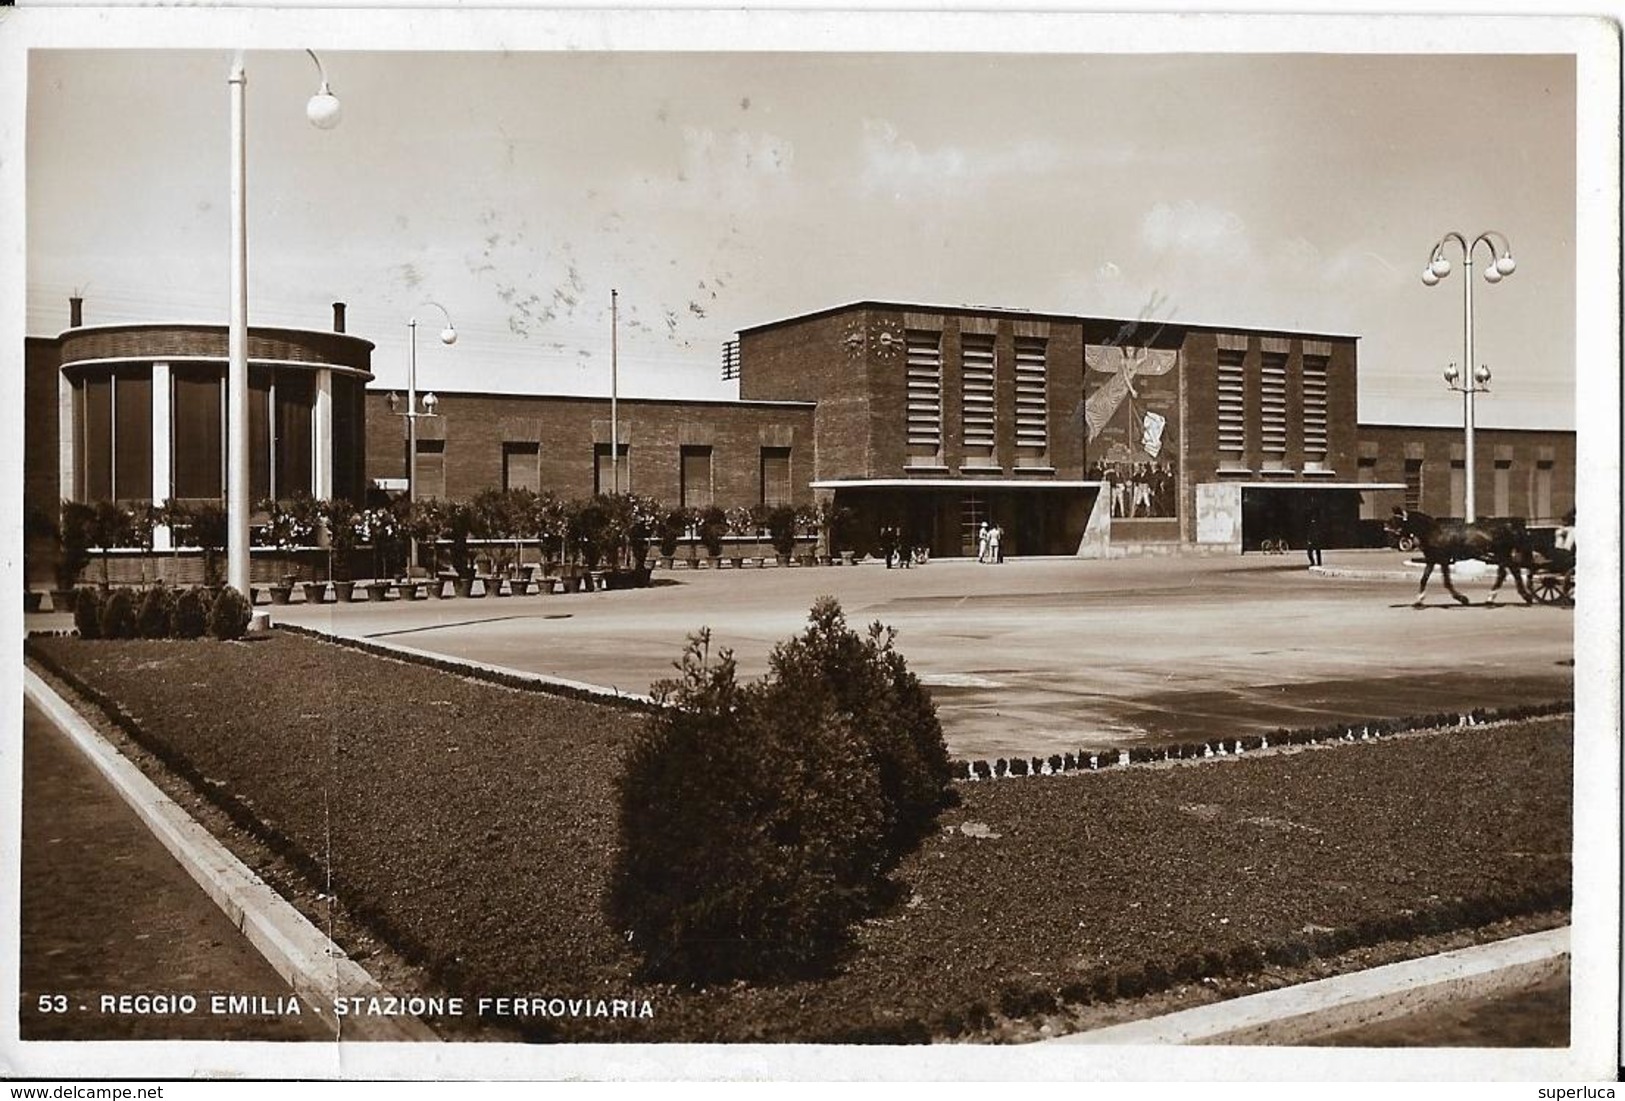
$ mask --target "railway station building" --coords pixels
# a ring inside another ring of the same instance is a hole
[[[1245,552],[1268,540],[1300,545],[1307,517],[1317,516],[1324,546],[1380,545],[1380,521],[1396,503],[1440,515],[1461,515],[1466,494],[1462,428],[1358,423],[1358,337],[866,300],[742,329],[723,351],[724,376],[738,380],[739,400],[620,399],[613,441],[607,400],[575,396],[441,391],[436,417],[418,418],[417,496],[464,500],[489,487],[523,487],[575,498],[609,491],[611,446],[618,448],[618,488],[690,507],[829,502],[850,511],[860,553],[884,525],[940,556],[971,555],[984,520],[1004,527],[1007,554],[1100,556]],[[61,500],[218,500],[224,492],[225,327],[169,324],[86,326],[76,299],[65,332],[25,341],[25,499],[46,508]],[[370,342],[345,332],[344,306],[335,304],[331,328],[250,330],[252,498],[304,493],[358,500],[406,487],[406,423],[372,381]],[[1575,501],[1575,433],[1479,428],[1475,452],[1478,512],[1553,524]]]

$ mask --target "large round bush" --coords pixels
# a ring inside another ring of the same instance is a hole
[[[138,637],[145,639],[168,638],[173,595],[167,586],[160,584],[146,590],[140,602],[136,619],[136,632]]]
[[[100,591],[94,588],[82,588],[77,591],[74,607],[74,624],[80,639],[95,639],[101,637],[101,612],[103,603]]]
[[[730,653],[708,661],[709,636],[703,632],[689,642],[679,680],[656,686],[656,696],[666,705],[631,751],[621,789],[621,838],[608,906],[612,922],[627,933],[653,978],[691,982],[791,976],[818,969],[847,943],[853,923],[874,908],[884,880],[871,858],[885,826],[879,788],[861,740],[846,719],[818,706],[797,685],[770,681],[740,687]]]
[[[251,620],[252,610],[247,598],[233,588],[227,587],[220,590],[213,602],[209,615],[209,633],[217,639],[226,640],[239,639],[244,635]]]
[[[175,599],[171,608],[170,633],[172,637],[183,639],[195,639],[203,636],[207,629],[210,609],[210,597],[207,590],[194,586],[179,594]]]
[[[101,609],[100,636],[107,639],[131,639],[136,637],[136,604],[134,598],[129,590],[120,588],[111,592]]]

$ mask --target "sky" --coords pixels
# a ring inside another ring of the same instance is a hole
[[[426,389],[608,394],[611,369],[611,289],[618,291],[618,391],[624,396],[734,397],[720,377],[721,346],[739,329],[865,298],[1354,335],[1360,338],[1360,418],[1375,423],[1460,424],[1461,403],[1440,372],[1463,357],[1462,251],[1448,244],[1453,274],[1431,289],[1418,276],[1445,233],[1504,232],[1518,264],[1511,279],[1474,283],[1477,357],[1494,375],[1476,410],[1480,426],[1574,428],[1576,368],[1576,64],[1568,55],[1413,54],[476,51],[450,52],[318,51],[345,116],[336,130],[316,130],[303,117],[318,71],[308,55],[293,47],[248,53],[250,324],[328,328],[332,301],[348,302],[350,331],[375,342],[376,386],[405,386],[407,321],[419,317],[418,385]],[[227,51],[67,49],[31,52],[27,113],[27,332],[47,336],[67,327],[67,296],[83,293],[86,323],[226,320],[229,223]],[[432,338],[442,324],[442,305],[460,333],[454,348]]]

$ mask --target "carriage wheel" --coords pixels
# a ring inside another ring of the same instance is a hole
[[[1550,573],[1540,573],[1534,576],[1533,594],[1539,603],[1551,605],[1559,604],[1567,601],[1572,586],[1568,577],[1564,574]]]
[[[1408,553],[1416,550],[1418,545],[1417,541],[1415,537],[1407,534],[1400,536],[1397,542],[1397,550]]]

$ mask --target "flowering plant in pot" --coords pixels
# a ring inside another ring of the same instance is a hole
[[[263,539],[281,552],[285,571],[276,583],[269,586],[271,602],[277,605],[289,604],[296,577],[295,558],[298,548],[306,544],[309,536],[303,525],[303,517],[279,501],[268,498],[259,502],[258,509],[266,514],[267,519],[263,529]]]
[[[336,600],[341,604],[353,601],[355,583],[351,575],[351,556],[358,543],[360,520],[360,513],[352,501],[342,496],[322,502],[323,520],[327,535],[328,573],[333,585]]]

